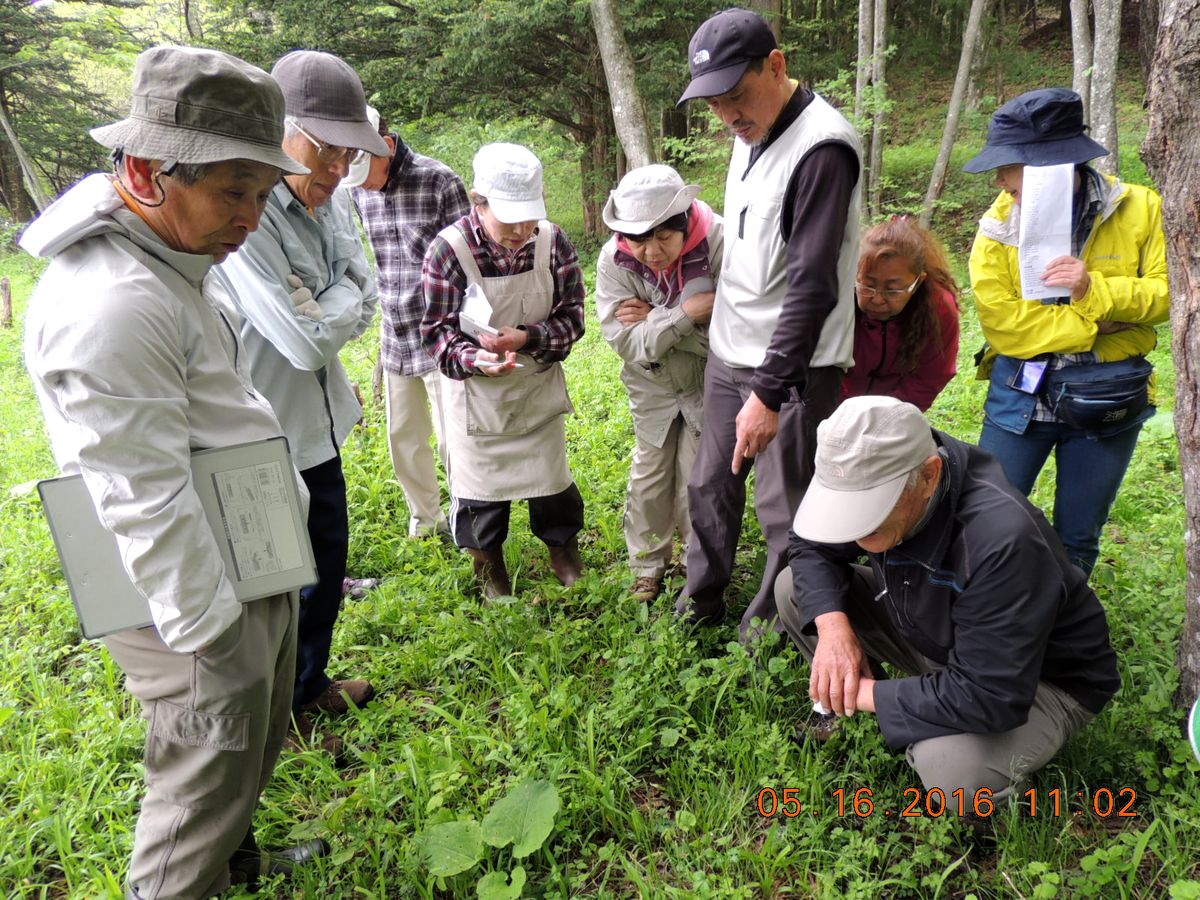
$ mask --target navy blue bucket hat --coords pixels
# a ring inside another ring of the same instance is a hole
[[[1079,94],[1065,88],[1044,88],[1024,93],[1005,104],[995,112],[989,125],[987,143],[984,149],[963,167],[968,173],[981,173],[1011,164],[1042,166],[1070,163],[1079,164],[1109,154],[1108,150],[1085,134],[1087,127],[1083,121],[1083,104]]]

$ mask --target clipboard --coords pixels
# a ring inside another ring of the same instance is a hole
[[[192,453],[192,483],[215,537],[225,570],[237,598],[243,603],[300,588],[318,580],[296,476],[284,436]],[[102,525],[80,474],[39,481],[38,490],[84,637],[94,639],[119,631],[153,625],[147,599],[127,576],[114,534]]]

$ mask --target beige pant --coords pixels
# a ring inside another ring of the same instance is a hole
[[[682,415],[676,415],[660,448],[640,439],[636,441],[631,468],[624,518],[624,531],[632,570],[636,576],[662,577],[671,563],[674,534],[678,530],[684,556],[691,536],[687,489],[699,442],[699,435],[692,433]]]
[[[1048,763],[1061,747],[1094,716],[1059,687],[1040,681],[1026,723],[1008,731],[988,734],[952,734],[915,742],[907,747],[906,759],[917,772],[926,790],[938,787],[949,797],[961,787],[966,798],[973,798],[976,790],[987,787],[997,801],[1007,796],[1013,786]],[[923,656],[896,631],[882,604],[874,601],[877,590],[873,571],[856,565],[847,612],[864,651],[870,658],[892,664],[911,676],[936,671],[941,666]],[[780,619],[801,653],[811,662],[817,643],[816,635],[803,634],[798,608],[794,601],[791,569],[785,569],[776,580],[776,598]]]
[[[144,757],[146,790],[136,828],[128,878],[129,887],[143,900],[210,898],[229,885],[229,859],[250,830],[257,800],[273,769],[290,720],[296,653],[297,593],[247,602],[241,617],[205,651],[188,654],[170,651],[153,627],[121,632],[104,639],[110,653],[125,673],[127,690],[140,700],[148,728]]]
[[[441,495],[434,456],[429,444],[431,433],[436,435],[439,457],[445,460],[441,374],[435,370],[423,376],[411,376],[385,371],[387,420],[390,454],[396,477],[402,488],[410,512],[409,535],[430,533],[446,527],[446,519],[441,507]]]

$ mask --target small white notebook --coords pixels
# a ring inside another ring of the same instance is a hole
[[[295,472],[285,438],[280,438],[200,451],[192,455],[193,484],[217,541],[227,575],[239,600],[245,602],[293,590],[316,582],[316,570]],[[92,638],[152,624],[148,602],[130,580],[122,564],[115,536],[101,524],[81,475],[42,480],[37,487],[85,638]]]

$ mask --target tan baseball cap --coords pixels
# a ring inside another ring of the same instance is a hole
[[[814,477],[794,517],[793,528],[798,537],[820,543],[843,543],[857,540],[875,531],[890,515],[902,493],[909,473],[938,451],[930,425],[916,406],[890,397],[862,396],[846,399],[831,416],[818,426]]]

